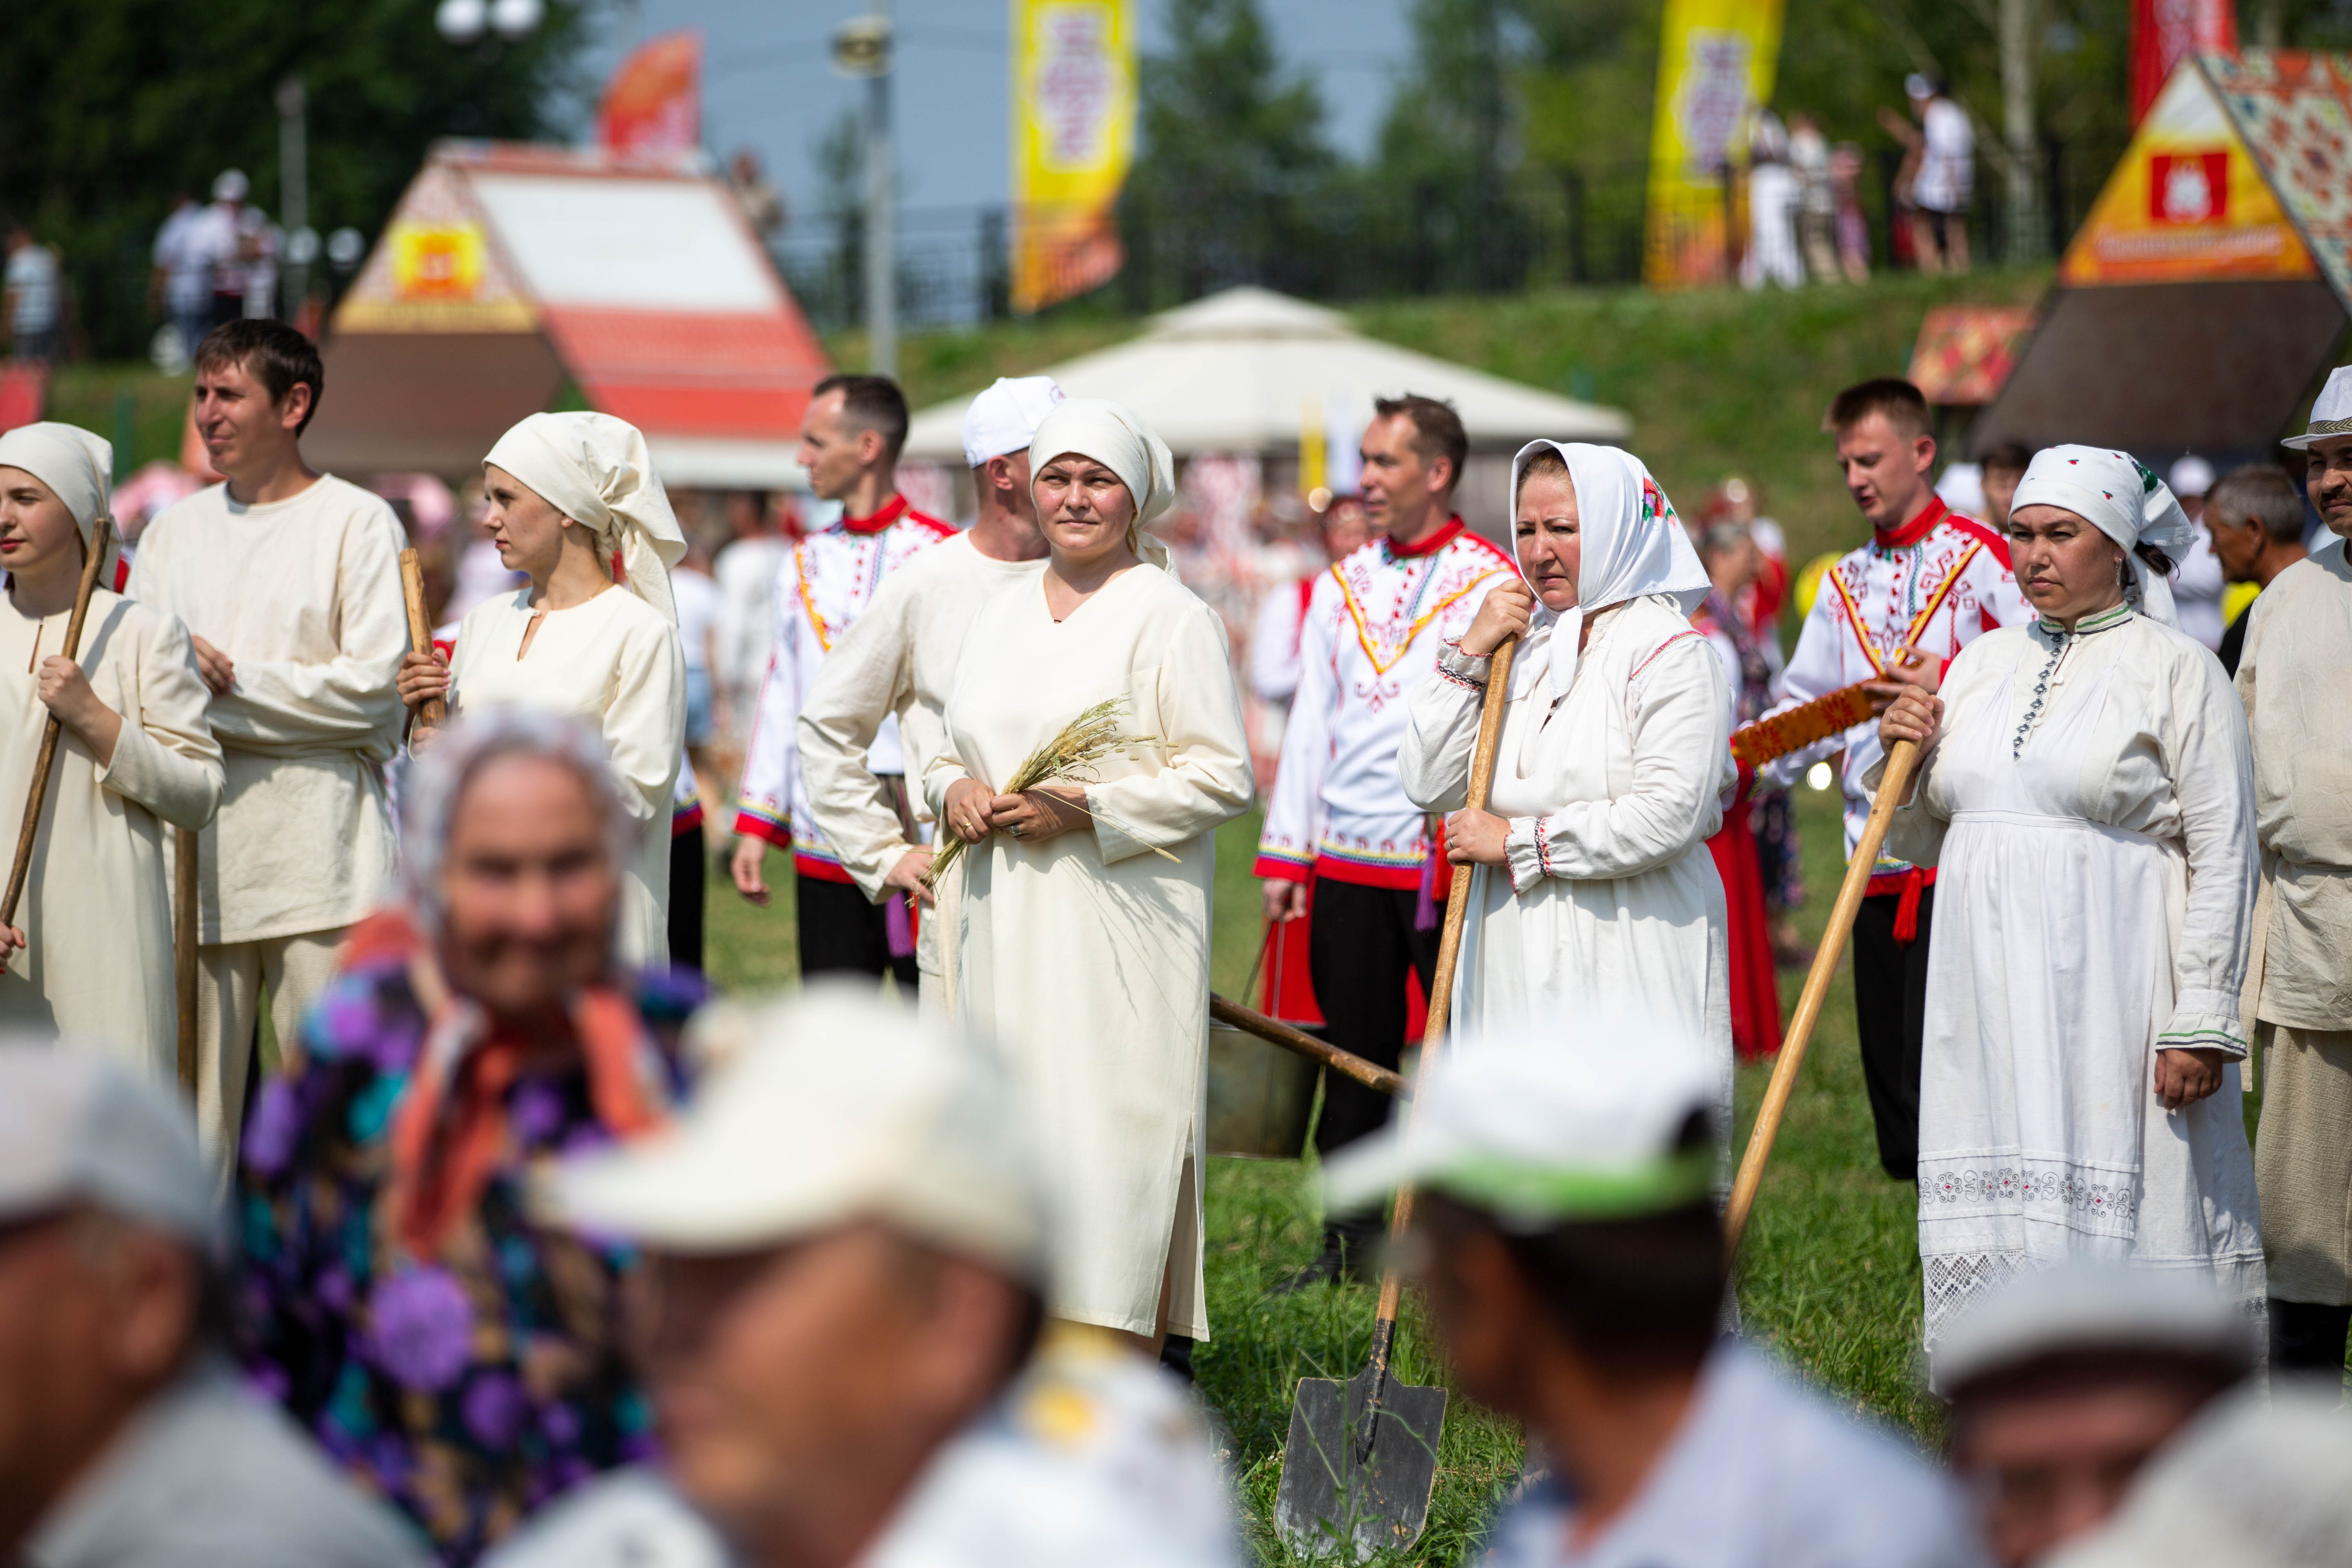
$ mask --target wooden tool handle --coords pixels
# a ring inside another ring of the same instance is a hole
[[[1724,1220],[1727,1251],[1736,1253],[1753,1206],[1769,1157],[1805,1054],[1895,812],[1910,784],[1919,754],[1916,742],[1899,740],[1888,752],[1871,813],[1849,864],[1786,1038],[1782,1046],[1740,1163]]]
[[[1212,992],[1208,1002],[1211,1018],[1318,1062],[1381,1093],[1401,1098],[1404,1088],[1401,1075]]]
[[[1473,867],[1454,866],[1427,1006],[1420,1067],[1424,1071],[1436,1057],[1447,1025],[1468,902]],[[1493,652],[1470,768],[1466,801],[1467,809],[1484,811],[1488,799],[1499,737],[1507,709],[1509,674],[1518,640],[1515,636],[1505,639]],[[1402,1278],[1392,1265],[1383,1270],[1372,1355],[1377,1387],[1384,1379],[1401,1299]],[[1391,1242],[1401,1239],[1410,1226],[1415,1194],[1408,1185],[1396,1193],[1390,1232]]]
[[[178,1016],[177,1042],[178,1076],[184,1091],[194,1095],[198,1068],[197,948],[199,934],[199,896],[198,866],[201,835],[197,830],[176,828],[173,898],[173,939],[175,992]]]
[[[46,721],[26,801],[18,843],[5,896],[0,896],[0,924],[12,924],[26,883],[51,771],[61,736],[62,721],[53,713]],[[90,601],[97,588],[111,541],[111,518],[101,515],[95,524],[60,653],[69,659],[77,658]]]
[[[414,547],[402,550],[399,561],[404,603],[413,651],[429,654],[433,651],[431,630],[425,610],[421,560]],[[418,728],[437,729],[446,722],[446,706],[444,700],[436,697],[420,705],[415,715]]]

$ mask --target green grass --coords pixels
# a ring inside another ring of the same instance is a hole
[[[1912,1189],[1879,1173],[1859,1065],[1849,982],[1842,978],[1832,992],[1756,1209],[1739,1286],[1747,1328],[1856,1411],[1909,1431],[1932,1447],[1942,1436],[1936,1405],[1919,1389],[1914,1368],[1920,1313]],[[1247,1528],[1263,1562],[1286,1562],[1269,1528],[1294,1387],[1300,1376],[1350,1376],[1368,1357],[1376,1293],[1370,1286],[1342,1286],[1273,1300],[1265,1289],[1314,1255],[1319,1239],[1319,1209],[1307,1163],[1213,1160],[1207,1184],[1207,1277],[1213,1340],[1195,1354],[1200,1391],[1227,1431]],[[1407,1561],[1435,1565],[1467,1562],[1496,1500],[1514,1479],[1521,1452],[1516,1428],[1457,1399],[1448,1410],[1429,1529]],[[714,884],[709,922],[711,973],[730,989],[787,984],[794,971],[789,896],[762,912]],[[1259,932],[1257,886],[1249,874],[1257,821],[1252,814],[1220,831],[1213,976],[1219,989],[1237,994],[1249,973]],[[1816,941],[1842,870],[1835,795],[1799,791],[1810,900],[1800,925]],[[1441,1382],[1444,1376],[1409,1295],[1395,1364],[1407,1382]],[[1742,1068],[1738,1084],[1742,1139],[1768,1069]],[[1783,977],[1784,1010],[1792,1009],[1802,976]]]

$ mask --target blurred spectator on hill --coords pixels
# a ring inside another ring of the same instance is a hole
[[[1966,274],[1970,268],[1965,222],[1973,192],[1974,129],[1967,112],[1950,98],[1943,84],[1916,72],[1906,79],[1906,97],[1921,126],[1917,170],[1911,185],[1915,249],[1920,271]]]
[[[1979,482],[1985,509],[1980,518],[1997,530],[2006,530],[2013,495],[2032,460],[2032,450],[2021,442],[2011,441],[1997,444],[1982,455],[1979,461]]]
[[[2228,583],[2252,585],[2256,595],[2246,598],[2222,634],[2217,651],[2225,670],[2236,677],[2254,600],[2284,569],[2306,558],[2308,552],[2304,541],[2305,511],[2302,489],[2284,468],[2271,464],[2251,464],[2231,470],[2211,487],[2202,520],[2213,553]]]
[[[1769,282],[1790,289],[1802,287],[1805,272],[1797,245],[1796,224],[1800,195],[1798,178],[1790,166],[1789,137],[1777,115],[1763,109],[1756,116],[1749,136],[1748,205],[1750,235],[1741,270],[1741,284],[1752,291]]]
[[[1789,120],[1788,163],[1798,186],[1797,220],[1801,248],[1807,269],[1815,282],[1833,283],[1841,279],[1836,244],[1837,195],[1832,180],[1832,152],[1816,116],[1802,110],[1792,113]]]
[[[772,241],[786,227],[787,213],[782,196],[767,179],[758,154],[749,147],[738,150],[729,161],[727,181],[755,233],[764,241]]]
[[[191,229],[191,258],[200,255],[209,268],[211,282],[211,325],[243,318],[267,318],[274,314],[279,235],[263,212],[248,205],[249,181],[241,170],[225,170],[214,182],[212,201]]]
[[[1860,284],[1867,281],[1870,274],[1871,249],[1868,225],[1860,199],[1860,182],[1864,164],[1860,146],[1850,142],[1837,143],[1831,153],[1831,180],[1835,204],[1835,231],[1839,263],[1848,282]]]
[[[2215,480],[2215,470],[2208,460],[2191,452],[2174,461],[2168,474],[2168,483],[2191,523],[2195,537],[2177,567],[2170,585],[2181,630],[2211,648],[2218,649],[2224,629],[2221,602],[2225,576],[2204,521],[2205,499]]]
[[[211,325],[211,279],[213,258],[206,247],[206,210],[184,190],[174,195],[173,208],[158,230],[152,246],[150,308],[162,313],[180,335],[182,359],[192,359],[197,345]]]
[[[61,351],[62,283],[57,253],[37,242],[30,230],[19,225],[9,231],[5,272],[5,312],[8,329],[10,356],[18,360],[46,363],[58,359]]]

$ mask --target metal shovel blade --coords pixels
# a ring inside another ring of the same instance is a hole
[[[1275,1514],[1275,1525],[1287,1545],[1301,1555],[1322,1556],[1348,1548],[1350,1560],[1360,1561],[1381,1550],[1407,1549],[1418,1539],[1427,1521],[1447,1399],[1446,1390],[1386,1379],[1377,1411],[1366,1414],[1377,1374],[1370,1366],[1344,1384],[1333,1379],[1301,1379],[1289,1427]]]

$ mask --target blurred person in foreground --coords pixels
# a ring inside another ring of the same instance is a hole
[[[2305,489],[2333,538],[2275,577],[2251,610],[2236,684],[2252,735],[2254,809],[2268,914],[2255,919],[2247,1007],[2263,1039],[2263,1097],[2257,1161],[2270,1272],[2273,1364],[2341,1371],[2352,1321],[2352,367],[2338,367],[2316,400],[2306,432],[2284,443],[2306,452]]]
[[[2280,574],[2306,558],[2305,490],[2284,469],[2271,464],[2250,464],[2232,470],[2216,482],[2209,494],[2202,521],[2227,583],[2251,585],[2256,592],[2228,623],[2216,651],[2225,671],[2234,678],[2242,658],[2253,603]]]
[[[1031,1126],[995,1053],[960,1030],[833,981],[711,1029],[733,1042],[669,1134],[567,1162],[540,1186],[541,1213],[594,1236],[626,1237],[649,1256],[640,1353],[664,1447],[662,1473],[614,1477],[536,1522],[494,1568],[681,1568],[730,1556],[761,1568],[1233,1568],[1238,1559],[1227,1493],[1199,1418],[1175,1385],[1136,1360],[1066,1342],[1035,1354],[1053,1239]]]
[[[2206,518],[2207,499],[2217,479],[2211,463],[2191,452],[2177,459],[2167,471],[2166,481],[2190,523],[2193,538],[2177,563],[2170,585],[2182,630],[2210,649],[2218,650],[2225,630],[2221,604],[2226,573],[2213,545]]]
[[[1671,1563],[1680,1568],[1757,1568],[1798,1562],[1831,1568],[1970,1568],[1983,1561],[1958,1493],[1896,1438],[1857,1424],[1742,1341],[1717,1337],[1729,1264],[1711,1190],[1717,1169],[1717,1068],[1712,1053],[1666,1018],[1543,1020],[1492,1040],[1469,1040],[1423,1071],[1411,1126],[1361,1142],[1327,1168],[1331,1203],[1358,1205],[1409,1184],[1419,1192],[1406,1258],[1427,1291],[1432,1327],[1456,1388],[1526,1428],[1530,1474],[1492,1533],[1488,1568],[1550,1568]]]
[[[261,1568],[412,1568],[425,1561],[417,1542],[394,1513],[340,1479],[280,1414],[249,1397],[223,1352],[225,1280],[215,1268],[218,1229],[213,1186],[184,1110],[165,1094],[95,1055],[48,1049],[47,1041],[0,1036],[0,1560],[31,1568],[155,1568],[202,1563]]]
[[[404,901],[352,931],[339,973],[305,1025],[289,1070],[264,1084],[243,1151],[241,1343],[248,1373],[341,1463],[415,1519],[445,1562],[463,1564],[564,1488],[650,1451],[649,1413],[622,1355],[622,1285],[635,1258],[621,1243],[544,1230],[523,1212],[527,1174],[554,1154],[643,1136],[664,1123],[684,1078],[669,1037],[700,990],[658,974],[629,975],[615,962],[623,879],[640,834],[594,732],[559,716],[511,708],[454,723],[413,766],[404,789]]]
[[[1051,377],[1002,378],[972,399],[961,435],[980,508],[973,525],[924,552],[891,578],[858,621],[835,645],[802,707],[796,742],[815,826],[869,900],[884,906],[894,929],[910,926],[922,1005],[945,1008],[939,924],[936,891],[925,880],[933,861],[931,811],[870,772],[866,760],[885,723],[896,721],[907,776],[919,779],[945,745],[944,713],[970,627],[981,608],[1001,593],[1033,584],[1043,571],[1047,550],[1030,490],[1030,445],[1039,425],[1064,396]]]
[[[397,560],[406,538],[385,500],[306,465],[299,443],[324,393],[319,350],[290,325],[240,320],[215,329],[194,352],[194,420],[210,464],[227,479],[165,509],[147,527],[132,566],[127,595],[185,625],[210,698],[208,719],[223,754],[226,782],[217,815],[202,835],[199,861],[197,1128],[226,1185],[234,1162],[265,992],[276,1039],[289,1042],[330,975],[344,929],[367,913],[394,874],[395,841],[383,770],[399,748],[403,711],[394,679],[409,642]]]
[[[2247,1377],[2256,1365],[2256,1325],[2203,1279],[2176,1271],[2147,1272],[2083,1261],[2012,1279],[1989,1292],[1954,1320],[1929,1363],[1934,1384],[1950,1403],[1950,1463],[1974,1495],[1988,1542],[2000,1568],[2021,1568],[2105,1521],[2144,1466],[2211,1402]]]
[[[2019,582],[2040,614],[2033,624],[1992,631],[1960,653],[1935,693],[1909,687],[1880,719],[1882,751],[1907,739],[1921,750],[1887,836],[1889,851],[1939,869],[1939,911],[1928,964],[1919,1126],[1918,1222],[1927,1344],[1990,1283],[2082,1258],[2203,1275],[2243,1310],[2259,1316],[2265,1293],[2262,1226],[2236,1065],[2248,1054],[2238,1006],[2255,889],[2253,784],[2244,715],[2212,655],[2179,630],[2166,586],[2170,552],[2186,547],[2189,524],[2160,479],[2124,453],[2070,444],[2042,449],[2018,489],[2007,531]],[[1864,778],[1879,788],[1883,759]]]

